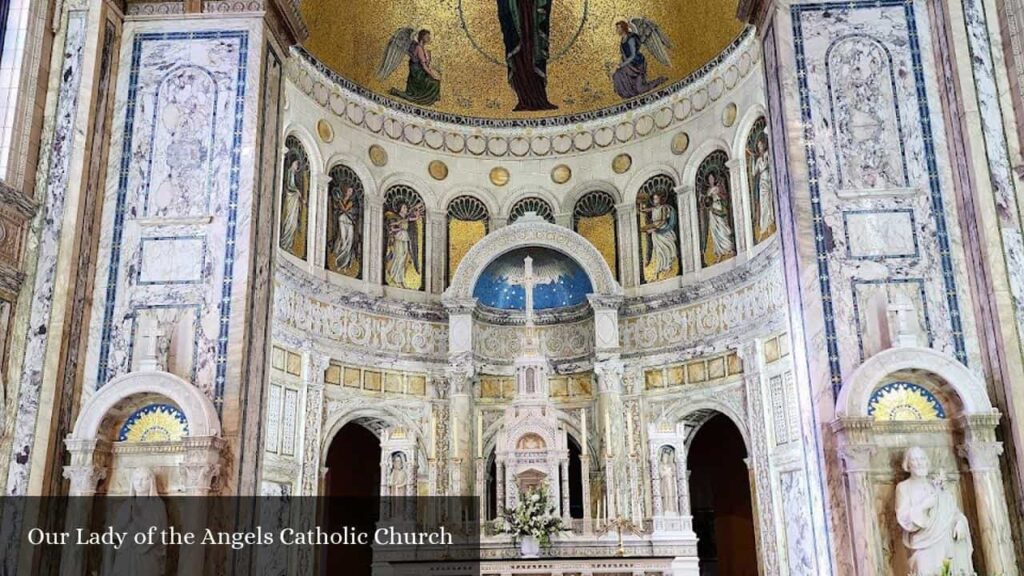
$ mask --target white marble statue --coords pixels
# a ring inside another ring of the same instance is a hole
[[[104,553],[102,574],[108,576],[164,574],[166,559],[166,551],[158,536],[153,541],[140,544],[135,542],[133,536],[139,533],[148,534],[151,527],[155,527],[157,536],[168,527],[165,505],[160,499],[155,476],[151,468],[142,467],[133,469],[128,497],[119,503],[114,513],[112,525],[116,531],[130,534],[120,549],[108,548]]]
[[[903,532],[903,540],[909,559],[910,576],[933,576],[941,574],[974,575],[971,558],[973,551],[968,523],[942,473],[932,478],[928,477],[930,465],[929,458],[921,447],[913,447],[906,450],[903,461],[903,469],[911,475],[897,485],[895,509],[898,522]],[[943,571],[948,563],[948,572]]]
[[[403,510],[404,497],[408,495],[407,491],[409,480],[409,475],[405,465],[405,458],[401,452],[394,452],[391,457],[391,468],[388,479],[388,495],[391,499],[391,504],[392,514],[398,516]]]
[[[664,447],[661,452],[659,467],[660,490],[662,501],[663,513],[667,515],[678,513],[678,488],[676,472],[676,463],[674,450],[669,447]]]
[[[300,223],[301,210],[303,201],[301,188],[302,170],[300,160],[296,158],[291,160],[286,169],[284,197],[282,203],[282,228],[279,241],[282,248],[292,251],[295,239]]]

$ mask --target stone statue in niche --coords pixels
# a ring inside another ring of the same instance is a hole
[[[673,515],[679,513],[678,504],[678,496],[677,465],[675,455],[675,450],[669,446],[664,446],[661,450],[659,461],[659,470],[660,492],[662,500],[662,509],[664,514],[669,515]]]
[[[737,252],[732,207],[727,153],[719,150],[708,155],[699,167],[696,182],[698,206],[698,220],[700,231],[700,242],[702,266],[707,267],[723,262],[735,256]]]
[[[306,258],[306,229],[308,217],[308,204],[310,177],[310,166],[307,154],[298,139],[292,135],[286,139],[285,148],[286,148],[281,195],[279,244],[281,248],[302,259]]]
[[[903,532],[903,542],[907,550],[911,576],[933,576],[941,574],[961,575],[974,573],[971,557],[973,550],[967,517],[960,510],[955,497],[942,472],[933,477],[929,477],[930,459],[921,447],[911,447],[904,454],[903,469],[911,475],[897,485],[895,509],[897,520]]]
[[[388,478],[388,495],[391,499],[391,510],[393,515],[397,515],[401,513],[403,509],[403,498],[408,495],[409,473],[406,467],[406,460],[404,454],[400,452],[394,452],[391,456],[391,467]]]
[[[128,498],[121,499],[114,511],[112,526],[115,531],[129,534],[146,533],[155,526],[158,534],[168,528],[166,508],[159,494],[154,473],[148,466],[133,469]],[[128,574],[165,574],[166,550],[158,537],[151,543],[138,544],[129,537],[119,549],[107,548],[104,554],[101,574],[105,576],[118,576]]]

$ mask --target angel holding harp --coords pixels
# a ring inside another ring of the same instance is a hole
[[[614,89],[620,97],[626,99],[635,97],[652,90],[666,81],[664,76],[647,81],[647,63],[641,48],[646,48],[662,65],[671,66],[668,51],[672,48],[672,44],[654,21],[640,17],[631,19],[629,23],[623,20],[616,22],[616,29],[620,37],[621,62],[612,74]]]
[[[411,26],[397,29],[389,40],[383,59],[379,65],[376,74],[378,79],[384,80],[391,76],[407,55],[409,67],[405,90],[391,89],[388,94],[422,106],[431,106],[440,99],[440,75],[433,65],[431,52],[427,48],[432,39],[431,32],[424,28],[417,32]]]
[[[424,214],[425,206],[421,203],[411,208],[407,201],[401,199],[394,208],[385,212],[387,240],[385,266],[386,283],[390,286],[411,289],[419,289],[417,285],[410,285],[407,273],[411,267],[415,275],[420,275],[420,250],[418,245],[420,238],[419,227]]]

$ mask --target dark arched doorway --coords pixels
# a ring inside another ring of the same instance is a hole
[[[378,437],[365,426],[351,422],[341,428],[333,439],[327,453],[324,492],[327,497],[323,521],[330,531],[341,531],[346,525],[372,534],[379,517],[380,495],[380,471],[381,449]],[[327,546],[322,552],[321,574],[371,575],[372,549],[368,546],[340,546]]]
[[[583,495],[582,491],[583,483],[581,459],[581,450],[579,444],[573,436],[568,436],[568,445],[569,457],[568,468],[569,506],[570,517],[574,519],[581,519],[584,517],[583,502]]]
[[[715,414],[701,426],[691,442],[687,458],[687,465],[690,472],[690,491],[694,530],[698,537],[698,552],[702,576],[757,576],[758,570],[750,486],[748,468],[744,461],[747,455],[743,438],[731,420],[721,414]]]

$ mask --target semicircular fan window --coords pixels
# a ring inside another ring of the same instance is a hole
[[[168,404],[154,403],[142,407],[134,411],[125,421],[121,427],[117,439],[121,442],[156,442],[179,441],[188,435],[188,423],[184,414],[179,408]]]

